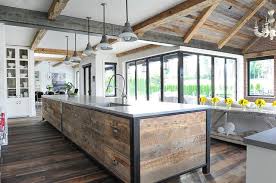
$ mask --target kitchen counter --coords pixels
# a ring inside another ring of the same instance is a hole
[[[268,130],[252,135],[245,138],[245,142],[246,144],[255,146],[272,150],[275,150],[276,152],[276,128],[271,128],[273,129]]]
[[[119,104],[123,101],[119,98],[99,97],[83,96],[68,97],[67,95],[44,95],[43,98],[47,98],[58,101],[61,101],[65,103],[74,105],[87,108],[101,110],[99,111],[107,112],[123,116],[130,117],[145,117],[157,115],[177,113],[193,111],[197,111],[209,109],[210,107],[206,106],[194,105],[174,103],[160,102],[151,102],[147,101],[139,102],[128,102],[125,104],[130,106],[122,106],[106,107],[105,105],[109,103],[114,103]]]
[[[150,183],[162,181],[174,176],[188,172],[195,169],[202,168],[203,173],[208,174],[210,171],[210,126],[211,112],[207,106],[188,105],[175,103],[131,102],[121,105],[121,99],[115,98],[110,98],[83,96],[72,97],[62,96],[43,96],[42,101],[42,118],[53,126],[68,138],[124,182],[129,183]]]
[[[275,170],[276,168],[276,128],[271,128],[273,129],[268,130],[249,136],[245,138],[245,142],[247,146],[246,177],[246,182],[248,183],[271,182],[275,182],[276,178]]]

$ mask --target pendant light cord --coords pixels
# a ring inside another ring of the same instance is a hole
[[[76,51],[76,31],[75,33],[75,53]]]
[[[87,17],[88,21],[88,43],[90,43],[90,17]]]
[[[126,21],[128,24],[129,19],[128,21],[128,0],[126,0]]]
[[[68,56],[68,36],[66,36],[67,42],[67,58]]]
[[[103,31],[104,35],[106,35],[105,24],[105,5],[107,4],[103,3],[102,2],[103,10]]]

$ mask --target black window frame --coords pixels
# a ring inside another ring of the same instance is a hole
[[[149,59],[153,59],[157,57],[160,57],[161,64],[160,69],[161,70],[160,75],[161,86],[160,90],[161,94],[161,102],[165,101],[164,100],[164,57],[167,55],[178,54],[178,103],[183,103],[184,101],[184,91],[183,89],[184,85],[183,76],[184,78],[183,67],[183,55],[185,54],[189,54],[196,55],[197,57],[197,90],[197,96],[199,100],[200,94],[200,62],[199,58],[202,54],[202,56],[207,56],[211,57],[211,80],[212,96],[213,98],[215,93],[214,76],[214,66],[215,68],[214,59],[215,57],[224,59],[224,71],[225,94],[224,98],[227,98],[227,73],[226,64],[228,59],[230,60],[234,60],[235,62],[235,95],[234,99],[237,100],[237,96],[238,92],[237,87],[237,58],[229,57],[219,56],[208,54],[197,53],[193,52],[181,51],[175,51],[162,54],[161,54],[148,57],[145,57],[125,62],[125,66],[126,88],[126,93],[128,94],[127,88],[128,90],[128,84],[127,67],[128,63],[134,63],[135,67],[135,98],[137,101],[137,71],[136,62],[140,60],[144,59],[147,64],[147,75],[146,79],[147,87],[147,98],[149,101],[149,66],[148,68],[149,63]]]
[[[91,89],[92,91],[91,84],[91,66],[92,68],[91,64],[87,64],[82,66],[84,72],[83,74],[84,78],[83,82],[84,80],[84,95],[86,95],[86,86],[87,88],[86,83],[86,73],[87,75],[86,70],[88,67],[88,79],[89,77],[88,85],[89,89],[88,94],[90,97],[92,93]]]
[[[117,75],[116,77],[117,71],[117,63],[111,62],[106,62],[105,61],[104,66],[109,65],[113,66],[114,68],[114,72],[115,78],[114,76],[115,83],[113,84],[115,84],[114,88],[115,92],[114,90],[114,95],[107,95],[105,92],[105,97],[116,97],[117,95]],[[106,72],[106,67],[104,71]],[[105,76],[104,74],[104,78],[105,80]],[[105,88],[106,90],[106,85]]]
[[[274,69],[275,69],[275,58],[274,56],[267,56],[263,57],[249,58],[247,60],[247,96],[250,97],[255,97],[270,98],[274,98],[275,96],[275,90],[273,91],[273,95],[251,95],[250,92],[250,62],[253,62],[266,60],[270,59],[274,60],[273,64]],[[274,71],[273,76],[274,81],[273,82],[274,84],[275,85],[275,70]],[[274,88],[276,87],[274,86]]]

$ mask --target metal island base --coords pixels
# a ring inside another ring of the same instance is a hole
[[[200,106],[166,103],[154,103],[146,102],[139,104],[124,104],[120,105],[116,99],[108,99],[96,97],[87,97],[47,96],[43,98],[42,108],[43,118],[51,124],[68,138],[124,182],[143,183],[157,182],[179,175],[201,167],[206,175],[210,170],[210,110],[205,106]]]

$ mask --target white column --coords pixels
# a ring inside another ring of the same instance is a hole
[[[6,111],[6,100],[7,96],[6,83],[6,64],[5,60],[6,58],[5,54],[6,55],[5,49],[6,45],[5,30],[5,25],[2,23],[0,23],[0,77],[2,81],[0,83],[0,107],[2,107],[1,111],[2,110]]]

